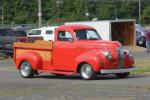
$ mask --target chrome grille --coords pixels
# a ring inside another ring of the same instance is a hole
[[[120,68],[124,68],[124,49],[122,48],[118,48],[118,67]]]

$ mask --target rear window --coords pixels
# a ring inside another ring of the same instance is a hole
[[[15,31],[13,32],[17,35],[15,36],[26,36],[26,32],[24,31]]]
[[[54,32],[51,30],[46,30],[46,34],[52,34]]]
[[[0,29],[0,36],[15,36],[14,32],[10,29]]]

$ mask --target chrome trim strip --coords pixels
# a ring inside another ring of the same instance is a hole
[[[120,69],[124,68],[124,49],[122,48],[118,48],[118,66]]]
[[[134,66],[133,68],[121,69],[116,69],[106,70],[108,69],[104,70],[106,69],[100,70],[101,75],[102,74],[109,74],[118,73],[122,73],[129,72],[135,70]]]

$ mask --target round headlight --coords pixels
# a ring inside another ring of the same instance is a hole
[[[107,60],[112,60],[112,55],[109,51],[106,51],[102,52],[104,56],[105,56]]]

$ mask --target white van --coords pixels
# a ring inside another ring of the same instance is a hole
[[[32,30],[28,32],[27,36],[28,38],[28,42],[32,42],[36,40],[43,40],[47,41],[51,40],[54,41],[54,30],[59,26],[47,26],[49,27],[45,27],[34,29],[32,29]]]

